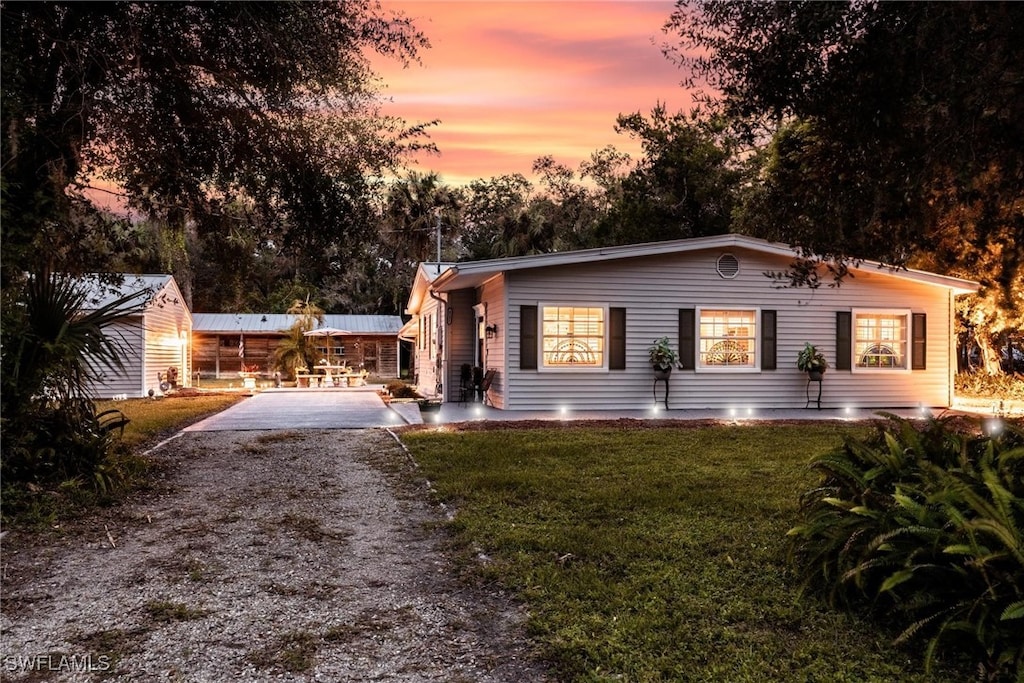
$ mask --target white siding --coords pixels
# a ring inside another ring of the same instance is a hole
[[[437,348],[438,320],[443,313],[439,302],[428,296],[419,312],[422,332],[419,336],[414,350],[415,356],[416,389],[423,396],[433,397],[437,395],[438,374],[437,367],[439,356],[436,355]]]
[[[144,373],[144,393],[151,389],[159,393],[159,384],[158,373],[166,373],[169,367],[176,367],[179,373],[178,382],[180,386],[188,386],[191,371],[189,347],[192,332],[191,317],[183,302],[183,298],[172,280],[164,290],[170,290],[171,296],[165,299],[158,295],[146,308],[145,317],[145,329],[146,335]],[[175,300],[183,303],[178,304],[168,303]]]
[[[132,397],[142,396],[142,370],[143,362],[141,350],[144,346],[144,334],[142,318],[138,317],[108,327],[106,333],[121,349],[121,360],[124,368],[119,371],[92,363],[92,367],[101,380],[90,384],[90,394],[97,398],[108,398],[122,394]]]
[[[498,335],[494,338],[485,340],[483,365],[486,370],[496,370],[497,374],[491,386],[489,397],[495,407],[504,408],[508,373],[506,351],[509,339],[509,325],[504,276],[497,276],[478,289],[479,300],[487,304],[487,325],[498,324]]]
[[[513,272],[507,274],[507,358],[503,406],[512,409],[553,409],[564,405],[574,409],[645,409],[654,405],[653,378],[646,350],[657,337],[667,336],[678,349],[678,310],[684,308],[752,308],[777,311],[777,370],[752,372],[674,371],[670,381],[670,408],[802,408],[805,404],[806,375],[795,368],[796,354],[806,341],[820,347],[832,366],[824,377],[822,407],[880,407],[949,406],[952,348],[948,289],[860,270],[838,288],[822,287],[816,290],[775,288],[763,272],[785,270],[787,259],[737,247],[729,251],[739,258],[740,272],[734,279],[723,279],[716,271],[716,261],[723,251],[715,250]],[[519,369],[519,307],[543,302],[599,304],[626,308],[626,370],[557,372]],[[927,370],[910,372],[871,373],[836,370],[835,313],[855,308],[898,308],[927,314]]]
[[[91,387],[91,394],[102,399],[124,394],[130,397],[144,397],[150,389],[159,392],[158,372],[162,373],[172,366],[179,370],[178,386],[189,386],[190,373],[191,315],[184,303],[184,299],[172,277],[160,291],[156,292],[145,308],[142,317],[110,328],[107,333],[115,335],[124,352],[122,372],[102,369],[102,380]]]

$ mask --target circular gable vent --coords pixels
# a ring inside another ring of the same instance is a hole
[[[731,253],[725,253],[718,258],[716,266],[718,274],[724,278],[731,279],[737,277],[739,270],[739,263],[737,258]]]

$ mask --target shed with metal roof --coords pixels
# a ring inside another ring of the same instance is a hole
[[[282,341],[291,334],[293,327],[302,317],[290,314],[254,313],[195,313],[193,317],[193,363],[201,378],[233,378],[244,372],[272,378],[276,370],[274,356]],[[339,337],[313,340],[315,356],[335,365],[346,365],[382,377],[395,377],[399,375],[400,345],[398,333],[403,323],[398,315],[325,314],[318,327],[331,327],[344,330],[349,334]]]

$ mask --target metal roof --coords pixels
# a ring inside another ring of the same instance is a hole
[[[288,314],[265,314],[193,313],[193,331],[201,333],[250,334],[272,334],[286,330],[292,326],[299,316]],[[396,335],[402,326],[401,316],[370,315],[327,314],[317,327],[333,327],[346,330],[354,334],[375,335]]]
[[[656,255],[682,253],[715,248],[747,248],[759,252],[789,257],[796,257],[798,252],[788,245],[737,234],[721,235],[659,242],[596,248],[453,264],[430,281],[429,287],[440,292],[478,286],[498,273],[545,267],[600,262]],[[979,284],[973,281],[912,269],[893,270],[873,261],[864,260],[850,269],[864,271],[873,270],[885,275],[949,288],[956,293],[972,293],[978,290]]]
[[[162,308],[166,305],[179,305],[187,310],[172,275],[166,273],[146,274],[136,274],[128,272],[119,274],[123,280],[119,283],[104,282],[112,275],[107,274],[93,273],[83,275],[77,280],[85,289],[86,297],[84,307],[88,309],[100,308],[132,294],[136,295],[123,309],[131,308],[139,304],[156,305]],[[167,292],[162,291],[170,284],[174,286]]]

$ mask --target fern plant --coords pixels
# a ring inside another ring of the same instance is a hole
[[[1024,507],[1024,430],[1009,424],[995,437],[953,429],[949,419],[932,419],[921,428],[891,414],[871,439],[848,439],[841,448],[818,459],[811,465],[822,474],[820,486],[804,494],[801,501],[803,522],[790,531],[791,556],[807,587],[822,590],[831,604],[849,607],[866,605],[902,615],[903,627],[899,642],[925,642],[924,664],[929,671],[939,651],[965,648],[977,663],[981,679],[1013,680],[1024,671]]]

